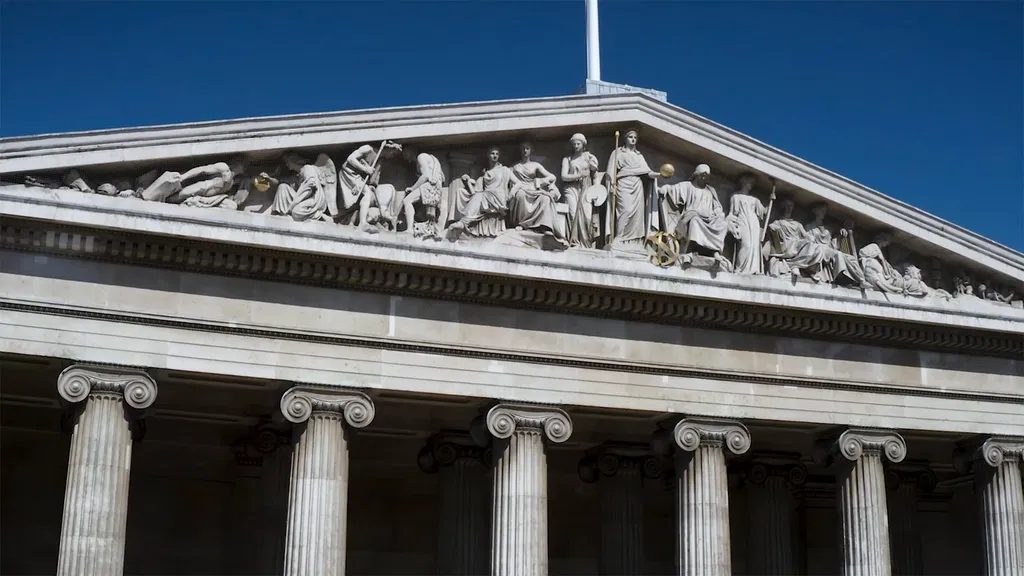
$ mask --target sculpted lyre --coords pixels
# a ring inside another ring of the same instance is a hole
[[[646,207],[643,178],[656,178],[659,174],[651,169],[643,155],[637,150],[638,134],[636,130],[629,130],[625,136],[625,143],[613,151],[608,161],[608,177],[611,181],[610,188],[614,187],[614,202],[609,202],[609,211],[613,211],[614,227],[614,237],[611,243],[629,249],[642,249],[647,236]]]
[[[570,245],[591,248],[595,246],[596,234],[593,225],[594,204],[584,199],[584,194],[596,181],[598,166],[598,159],[587,150],[587,139],[583,134],[577,133],[571,137],[572,154],[562,159],[561,176],[563,184],[563,197],[568,207],[569,221],[568,241]]]
[[[665,218],[665,229],[674,234],[679,241],[684,253],[683,263],[687,261],[686,253],[690,252],[691,244],[695,244],[711,253],[715,261],[727,270],[731,270],[731,264],[721,255],[728,226],[716,190],[708,183],[710,168],[703,163],[696,167],[690,180],[671,185],[662,186],[659,191],[662,197],[662,212]]]

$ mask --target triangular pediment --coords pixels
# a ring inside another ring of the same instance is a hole
[[[755,176],[751,195],[766,207],[773,185],[777,194],[767,223],[783,218],[782,205],[788,199],[795,205],[790,219],[806,233],[813,227],[812,207],[823,204],[828,209],[823,225],[832,237],[831,249],[852,266],[876,266],[875,281],[849,278],[843,283],[820,270],[823,258],[792,259],[772,268],[770,259],[786,260],[777,230],[763,231],[764,221],[758,219],[757,253],[763,258],[761,276],[773,277],[781,291],[799,283],[835,283],[850,293],[877,291],[898,301],[938,307],[980,299],[979,305],[1005,308],[1007,314],[1018,317],[1024,292],[1024,255],[1018,252],[687,111],[643,95],[624,94],[413,107],[254,119],[4,139],[0,143],[0,176],[5,206],[49,188],[75,190],[77,176],[88,190],[138,208],[144,200],[130,197],[145,173],[184,173],[198,166],[247,157],[246,179],[260,172],[282,174],[282,154],[293,150],[310,161],[324,153],[339,170],[354,151],[366,144],[375,149],[386,139],[437,157],[445,176],[445,203],[438,210],[449,213],[449,185],[466,173],[477,178],[486,166],[488,147],[499,146],[502,163],[511,166],[517,162],[520,142],[527,138],[535,144],[532,158],[558,179],[554,186],[563,191],[562,161],[570,152],[570,136],[582,133],[601,173],[608,173],[610,156],[631,128],[639,131],[638,149],[654,172],[670,164],[675,174],[657,177],[658,188],[670,188],[688,180],[699,163],[711,167],[710,183],[727,217],[742,173]],[[401,191],[414,184],[417,176],[414,155],[382,160],[379,181]],[[734,222],[722,222],[727,229],[723,260],[735,262],[738,249]],[[597,216],[593,226],[605,227],[596,245],[567,251],[600,249],[611,225]],[[885,235],[892,239],[876,257],[862,251]],[[727,282],[732,274],[725,270],[710,271],[713,280]],[[653,191],[645,187],[646,212],[651,212]],[[180,210],[206,211],[211,208],[178,206]],[[622,257],[631,261],[648,258],[634,253]],[[889,279],[888,290],[877,283]],[[645,233],[653,232],[647,219]],[[672,254],[671,267],[680,260]]]

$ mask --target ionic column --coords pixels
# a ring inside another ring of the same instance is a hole
[[[1019,576],[1024,574],[1024,492],[1021,475],[1021,461],[1024,454],[1024,438],[988,438],[981,447],[979,455],[980,462],[975,466],[976,491],[979,496],[985,565],[985,575],[990,576]]]
[[[608,443],[589,450],[578,466],[579,477],[586,483],[598,482],[601,506],[601,546],[600,569],[601,574],[612,576],[631,576],[645,573],[644,542],[644,479],[660,479],[665,471],[662,462],[650,454],[649,446]]]
[[[678,574],[688,576],[729,576],[731,572],[731,551],[728,504],[728,482],[725,454],[726,449],[735,454],[743,454],[749,449],[751,440],[749,433],[743,424],[731,421],[706,419],[684,419],[677,423],[672,432],[673,443],[680,449],[676,451],[675,464],[677,488],[676,503],[677,512],[676,565]]]
[[[919,494],[931,492],[934,488],[936,481],[934,474],[925,467],[915,469],[904,467],[892,467],[886,472],[887,486],[889,491],[888,500],[892,573],[898,576],[923,576],[923,566],[922,545],[917,518]]]
[[[794,492],[806,482],[807,475],[806,468],[796,456],[791,457],[768,455],[755,458],[746,475],[749,517],[748,528],[748,572],[755,574],[788,576],[798,572],[797,540],[796,536],[798,504]]]
[[[501,404],[492,408],[486,415],[486,429],[497,440],[493,447],[494,457],[491,553],[491,576],[544,576],[548,573],[547,510],[547,472],[544,439],[558,443],[566,441],[573,430],[568,414],[559,409],[527,405]]]
[[[882,430],[850,429],[840,435],[836,447],[847,463],[838,476],[840,480],[838,501],[843,547],[843,576],[889,576],[891,572],[888,519],[886,499],[885,476],[882,460],[883,456],[895,464],[901,462],[906,454],[906,446],[902,437],[894,432]]]
[[[95,575],[114,576],[122,574],[123,566],[133,430],[141,411],[152,405],[157,395],[157,384],[144,372],[94,366],[76,365],[65,369],[58,378],[57,386],[60,397],[74,406],[77,421],[73,428],[68,468],[57,572],[61,576]]]
[[[281,401],[281,409],[285,418],[294,424],[305,425],[292,452],[284,569],[285,576],[344,576],[346,555],[347,496],[349,474],[347,428],[363,428],[374,418],[374,405],[366,395],[353,391],[297,385],[286,392]]]
[[[488,573],[490,551],[489,550],[491,491],[488,475],[489,470],[484,460],[484,450],[474,444],[467,434],[444,433],[433,436],[419,454],[418,464],[422,471],[429,473],[438,473],[440,490],[437,544],[436,573],[443,575],[482,575]]]

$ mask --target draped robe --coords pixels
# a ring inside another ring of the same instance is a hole
[[[545,182],[544,170],[537,162],[517,163],[511,170],[513,184],[511,197],[509,203],[509,219],[511,225],[527,230],[549,230],[554,233],[558,230],[555,223],[556,214],[555,200],[558,196],[557,188],[551,182]]]
[[[612,152],[609,161],[609,176],[614,167],[615,189],[614,202],[608,202],[609,210],[614,210],[615,228],[614,243],[638,244],[642,246],[646,239],[646,205],[643,178],[652,172],[644,157],[638,150],[621,147]]]
[[[769,227],[778,237],[780,248],[770,254],[770,268],[773,275],[787,274],[793,269],[801,270],[820,265],[821,269],[816,277],[822,282],[832,282],[844,275],[859,283],[864,282],[864,273],[854,257],[843,253],[833,246],[831,234],[825,226],[815,225],[809,230],[793,219],[780,219],[771,223]]]
[[[734,260],[734,272],[741,274],[763,274],[763,260],[760,246],[761,228],[761,219],[765,217],[767,209],[758,198],[745,194],[734,194],[730,201],[730,213],[727,219],[729,231],[736,240],[737,245]]]
[[[334,201],[334,209],[337,213],[337,174],[333,161],[324,154],[319,154],[315,164],[304,164],[299,171],[296,186],[283,182],[278,185],[274,199],[272,211],[277,214],[290,215],[295,221],[318,220],[325,219],[330,210],[332,197]]]
[[[691,241],[713,252],[721,252],[724,247],[724,242],[727,226],[722,207],[715,190],[709,184],[701,188],[688,181],[662,187],[661,191],[663,195],[662,206],[667,231],[674,232],[683,248]]]
[[[570,173],[579,176],[578,180],[564,182],[563,196],[568,207],[570,216],[569,241],[571,245],[590,248],[594,246],[595,239],[591,224],[593,213],[593,205],[582,200],[583,194],[593,183],[592,168],[596,163],[596,158],[589,152],[584,152],[575,158],[567,158]]]
[[[509,196],[509,191],[513,181],[512,171],[504,165],[498,163],[484,171],[483,175],[475,182],[475,191],[470,197],[463,210],[463,215],[460,220],[466,227],[466,232],[473,236],[495,237],[505,230],[504,222],[508,210]]]

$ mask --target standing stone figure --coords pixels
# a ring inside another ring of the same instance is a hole
[[[662,212],[665,218],[665,229],[675,234],[684,253],[683,263],[690,261],[688,254],[691,243],[711,252],[715,261],[727,270],[731,270],[731,264],[721,255],[728,226],[723,210],[715,189],[708,183],[710,168],[703,163],[696,167],[690,180],[671,185],[663,186],[658,190],[662,197]]]
[[[763,259],[760,245],[762,220],[768,218],[767,209],[760,200],[750,194],[755,182],[755,177],[749,173],[739,176],[740,187],[730,199],[730,211],[727,221],[729,233],[736,239],[737,246],[732,269],[735,273],[757,275],[763,274]]]
[[[328,220],[338,214],[337,197],[338,182],[336,169],[332,160],[325,154],[319,154],[314,164],[294,153],[288,153],[283,157],[287,168],[298,174],[293,182],[280,182],[264,174],[260,176],[270,180],[272,185],[277,185],[276,191],[270,213],[292,217],[295,221]]]
[[[488,167],[475,183],[468,175],[463,175],[462,180],[473,193],[465,207],[462,218],[449,227],[449,238],[454,241],[464,232],[473,233],[476,226],[488,220],[504,220],[508,211],[509,193],[514,181],[512,171],[500,163],[500,150],[496,147],[491,147],[488,152]],[[496,225],[487,227],[497,229]]]
[[[769,231],[775,236],[769,258],[769,273],[774,276],[790,274],[797,278],[803,270],[814,270],[811,277],[818,283],[832,283],[844,278],[854,282],[862,287],[868,287],[864,280],[864,274],[860,266],[852,256],[845,254],[835,247],[831,233],[824,225],[826,210],[823,204],[814,208],[815,221],[807,228],[792,218],[794,203],[789,199],[782,201],[783,217],[769,224]]]
[[[377,152],[369,143],[359,147],[349,155],[338,174],[342,202],[341,211],[350,215],[357,206],[358,208],[351,223],[367,232],[377,232],[377,229],[370,226],[370,208],[377,205],[376,187],[379,182],[380,166]],[[401,146],[392,142],[386,142],[382,148],[381,156],[387,157],[401,151]]]
[[[594,247],[596,236],[592,225],[594,205],[584,199],[584,192],[595,183],[595,177],[598,170],[598,161],[595,155],[586,150],[587,140],[583,134],[577,133],[571,137],[572,154],[562,159],[561,176],[563,184],[563,196],[568,208],[570,224],[569,223],[568,240],[570,246]]]
[[[525,140],[520,146],[521,160],[511,168],[513,183],[509,205],[509,216],[510,224],[518,228],[537,231],[560,240],[555,220],[558,216],[555,205],[561,194],[555,185],[556,177],[539,163],[531,159],[533,144]]]
[[[419,176],[412,186],[406,188],[403,204],[406,226],[406,232],[415,234],[415,204],[420,203],[425,207],[427,214],[427,226],[429,230],[425,235],[429,237],[435,237],[439,236],[438,223],[442,190],[444,183],[444,175],[440,162],[435,156],[425,153],[416,154],[416,165]]]
[[[620,246],[627,249],[642,249],[647,237],[646,222],[646,200],[643,178],[656,178],[659,174],[651,170],[644,157],[637,149],[638,135],[637,130],[628,130],[625,136],[625,144],[619,147],[611,153],[608,164],[609,192],[614,188],[614,202],[609,202],[609,216],[614,215],[614,237],[611,242],[611,246]]]

